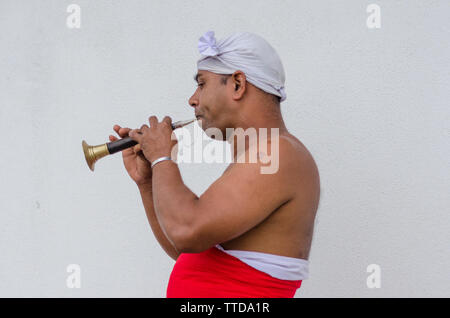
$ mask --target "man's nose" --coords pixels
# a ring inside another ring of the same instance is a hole
[[[198,99],[196,98],[196,94],[194,94],[194,96],[193,94],[189,100],[189,105],[195,108],[196,107],[198,106]]]

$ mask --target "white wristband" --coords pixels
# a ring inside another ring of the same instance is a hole
[[[151,168],[153,168],[157,163],[167,160],[171,160],[171,157],[164,156],[166,157],[161,157],[157,159],[151,163]]]

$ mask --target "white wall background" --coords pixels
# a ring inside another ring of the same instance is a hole
[[[322,194],[310,259],[310,277],[297,292],[296,297],[389,297],[450,296],[449,174],[449,59],[450,1],[409,1],[344,1],[140,1],[120,0],[28,1],[0,0],[0,129],[3,135],[0,162],[0,297],[163,297],[173,262],[159,247],[150,230],[137,188],[123,169],[120,153],[98,162],[94,173],[87,168],[81,148],[82,139],[93,145],[106,142],[114,124],[138,128],[153,114],[161,117],[169,114],[174,120],[191,118],[193,113],[187,101],[196,88],[191,76],[196,72],[197,40],[206,30],[214,30],[219,39],[238,31],[255,32],[266,38],[277,50],[285,66],[287,101],[281,104],[287,126],[311,151],[320,169]],[[223,171],[225,164],[181,164],[185,184],[200,195]],[[81,29],[70,29],[66,26],[67,8],[72,2],[81,6]],[[373,2],[381,7],[381,29],[368,29],[366,7]],[[381,268],[381,289],[369,289],[366,284],[368,264],[378,264]],[[81,265],[81,289],[71,289],[66,286],[68,264]]]

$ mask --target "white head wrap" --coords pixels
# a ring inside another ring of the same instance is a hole
[[[246,32],[236,33],[216,43],[214,35],[214,31],[209,31],[199,38],[198,48],[201,55],[203,55],[197,62],[197,66],[198,70],[204,70],[219,74],[231,74],[240,69],[246,76],[247,81],[264,91],[280,97],[283,102],[286,98],[285,87],[285,75],[283,66],[279,57],[274,48],[264,39],[258,35]]]

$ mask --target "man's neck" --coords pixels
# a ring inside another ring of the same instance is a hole
[[[236,162],[237,158],[247,151],[251,144],[258,142],[257,146],[266,139],[270,140],[272,136],[272,129],[277,129],[276,139],[279,136],[288,132],[283,119],[280,113],[274,113],[272,114],[259,114],[250,116],[243,114],[239,116],[241,120],[235,126],[232,134],[228,141],[230,145],[233,156],[233,162]],[[253,138],[253,133],[256,133],[256,138]],[[245,137],[245,144],[241,144]],[[244,135],[239,138],[243,133]]]

